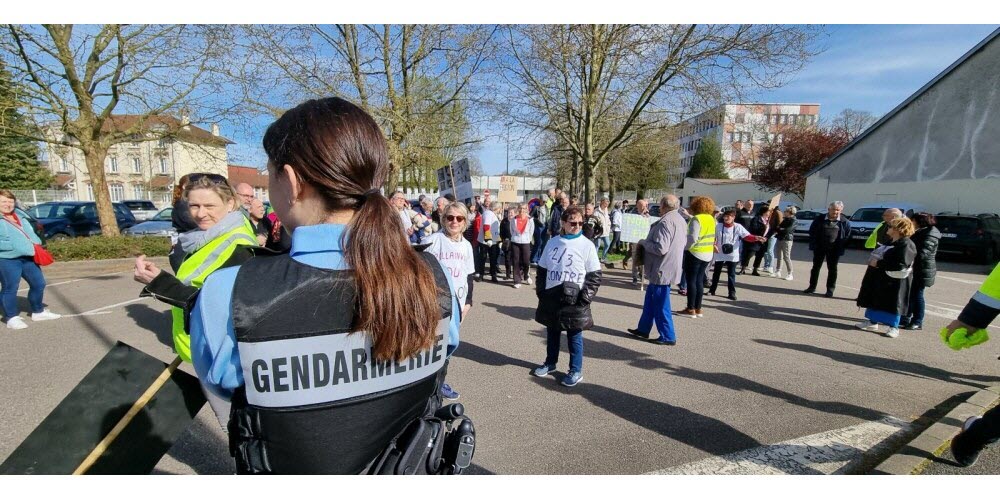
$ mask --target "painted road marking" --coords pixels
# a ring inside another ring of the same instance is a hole
[[[77,282],[100,277],[115,275],[124,273],[126,271],[120,271],[122,272],[117,272],[83,278],[75,279],[53,283],[46,283],[46,288]],[[30,287],[26,287],[18,288],[18,293],[28,291]]]
[[[76,314],[64,315],[61,317],[65,318],[81,316],[87,316],[99,314],[105,314],[110,313],[110,311],[102,312],[103,311],[132,303],[143,300],[150,297],[142,297],[114,304],[91,310]]]
[[[912,425],[908,422],[889,416],[877,421],[873,421],[803,437],[772,445],[763,446],[648,473],[656,475],[686,475],[690,474],[739,475],[840,474],[858,472],[853,470],[866,454],[882,451],[890,446],[899,446],[889,439],[908,430]]]
[[[937,273],[937,277],[938,277],[958,282],[965,284],[970,284],[980,286],[984,282],[980,281],[975,281],[952,277],[939,273]]]

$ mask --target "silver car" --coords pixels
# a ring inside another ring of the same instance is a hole
[[[158,212],[155,216],[144,222],[135,225],[123,231],[123,234],[130,236],[158,236],[174,238],[177,234],[172,222],[172,212],[173,208],[169,207]]]

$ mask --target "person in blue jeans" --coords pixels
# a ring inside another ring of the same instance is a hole
[[[647,237],[637,243],[645,250],[644,272],[650,283],[646,291],[642,313],[636,329],[628,329],[629,335],[648,340],[654,323],[659,334],[658,338],[652,342],[661,345],[675,345],[676,339],[670,301],[670,287],[681,280],[682,257],[685,251],[687,229],[683,218],[678,211],[680,204],[679,199],[673,195],[666,195],[660,202],[662,217],[650,227]]]
[[[582,330],[594,326],[590,305],[600,285],[602,274],[596,248],[590,240],[582,237],[583,212],[578,206],[571,206],[561,213],[561,234],[551,239],[546,246],[537,267],[536,294],[539,300],[534,319],[545,326],[547,331],[546,358],[544,363],[532,371],[535,376],[544,377],[555,369],[558,361],[562,330],[567,332],[570,356],[570,370],[560,383],[565,386],[572,387],[582,380],[583,348]]]
[[[25,329],[28,325],[19,316],[17,292],[22,277],[29,285],[28,299],[32,314],[30,318],[34,321],[58,319],[60,315],[49,312],[44,308],[43,299],[46,282],[40,267],[34,262],[35,245],[42,243],[24,214],[18,216],[16,208],[16,198],[10,190],[0,189],[0,264],[0,296],[2,304],[3,320],[9,329]]]

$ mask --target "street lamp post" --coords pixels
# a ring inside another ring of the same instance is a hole
[[[509,141],[510,127],[511,123],[509,121],[506,125],[506,172],[509,176]]]

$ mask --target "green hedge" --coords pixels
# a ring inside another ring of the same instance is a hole
[[[112,237],[95,236],[58,240],[48,240],[46,248],[50,251],[57,262],[64,261],[128,258],[141,254],[149,256],[167,256],[170,250],[170,238],[162,237],[134,237],[122,236]]]

